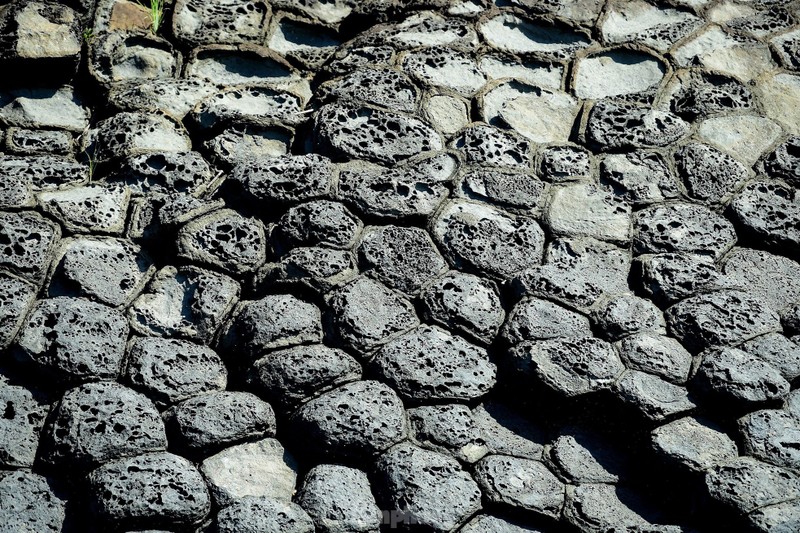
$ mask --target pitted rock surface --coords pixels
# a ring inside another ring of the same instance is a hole
[[[800,522],[800,270],[800,0],[144,0],[5,0],[0,4],[0,170],[0,533],[256,533],[425,531],[474,533],[798,531]]]

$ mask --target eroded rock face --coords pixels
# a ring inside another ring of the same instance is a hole
[[[800,12],[795,1],[499,0],[173,0],[162,4],[130,0],[8,0],[0,4],[0,207],[0,532],[372,533],[393,530],[451,533],[797,531],[800,527],[800,392],[800,255],[798,193],[800,162]]]

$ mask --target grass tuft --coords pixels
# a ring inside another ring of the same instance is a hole
[[[164,15],[164,0],[150,0],[146,2],[145,0],[139,0],[140,4],[147,9],[151,23],[151,32],[155,35],[158,31],[163,21]]]

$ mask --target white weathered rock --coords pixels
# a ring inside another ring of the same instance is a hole
[[[656,88],[664,78],[665,68],[663,64],[653,56],[640,52],[620,50],[612,51],[582,59],[578,63],[574,84],[575,95],[580,98],[589,99],[600,99],[609,97],[642,92]]]
[[[734,115],[711,118],[706,120],[700,124],[697,130],[697,135],[703,140],[713,145],[750,166],[781,136],[782,131],[779,125],[769,119],[753,115]]]

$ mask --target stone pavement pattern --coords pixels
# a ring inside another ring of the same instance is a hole
[[[129,0],[11,0],[0,10],[0,532],[368,533],[397,530],[470,533],[800,531],[800,361],[800,1],[787,0],[167,0],[158,26],[144,6]]]

